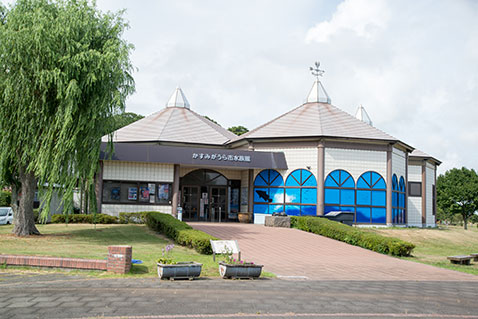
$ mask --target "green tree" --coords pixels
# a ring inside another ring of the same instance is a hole
[[[459,214],[462,216],[464,223],[464,228],[467,229],[467,223],[469,218],[473,216],[474,212],[478,210],[478,176],[474,169],[470,170],[464,167],[460,169],[454,168],[437,178],[437,204],[441,210],[447,214]]]
[[[243,126],[234,126],[229,128],[228,129],[228,130],[237,135],[239,136],[250,131],[245,127]]]
[[[220,126],[221,126],[218,122],[213,119],[208,117],[209,116],[204,116],[206,119]]]
[[[65,212],[72,211],[73,191],[79,178],[86,178],[91,186],[98,166],[100,138],[113,122],[109,120],[115,114],[123,112],[126,97],[134,91],[130,53],[133,47],[121,37],[127,25],[122,18],[122,13],[103,13],[86,0],[18,0],[15,4],[4,10],[4,17],[0,26],[0,135],[0,173],[2,182],[8,181],[12,187],[12,203],[21,192],[19,207],[15,208],[14,233],[20,236],[39,233],[34,224],[33,203],[35,189],[39,184],[43,200],[43,219],[49,214],[50,203],[55,186],[63,200]]]
[[[144,118],[144,116],[142,115],[131,112],[127,112],[123,113],[114,115],[112,119],[114,123],[111,131],[115,131],[121,128],[139,120]],[[107,132],[105,133],[109,133],[111,132]]]

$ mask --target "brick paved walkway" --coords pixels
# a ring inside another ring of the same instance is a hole
[[[478,276],[435,267],[427,265],[395,258],[350,245],[318,235],[294,229],[276,228],[266,227],[262,225],[229,223],[190,223],[191,226],[222,239],[234,239],[238,241],[242,253],[243,259],[264,265],[264,270],[280,276],[304,276],[309,279],[332,280],[429,280],[448,281],[478,281]]]

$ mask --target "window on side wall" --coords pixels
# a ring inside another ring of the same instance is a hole
[[[409,195],[411,197],[421,197],[422,195],[422,183],[420,182],[410,182],[408,183]]]

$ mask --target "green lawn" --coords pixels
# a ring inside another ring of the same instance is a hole
[[[13,226],[9,225],[0,225],[0,254],[35,255],[80,258],[103,259],[107,258],[107,245],[131,245],[133,249],[133,259],[140,259],[144,263],[140,265],[133,265],[132,272],[126,276],[145,277],[157,276],[156,261],[161,256],[163,247],[173,242],[163,236],[153,232],[144,225],[97,225],[95,230],[92,224],[49,224],[36,226],[42,234],[41,236],[31,236],[24,238],[15,237],[11,233]],[[211,255],[201,255],[191,249],[176,245],[171,253],[171,257],[179,261],[195,261],[203,264],[201,275],[206,277],[219,276],[217,262],[213,262]],[[104,277],[119,276],[101,271],[72,271],[72,272]],[[24,269],[26,267],[17,267]]]
[[[478,227],[469,225],[468,230],[464,230],[463,227],[453,226],[434,228],[436,229],[428,228],[424,229],[418,228],[372,228],[367,230],[387,236],[399,238],[414,243],[416,247],[413,252],[413,257],[404,257],[404,259],[420,262],[436,266],[478,275],[478,262],[473,262],[468,266],[451,264],[446,258],[447,256],[458,255],[467,255],[471,253],[478,253]]]

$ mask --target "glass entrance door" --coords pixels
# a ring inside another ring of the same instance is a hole
[[[215,222],[219,222],[223,221],[223,222],[227,220],[227,187],[210,187],[210,221]]]
[[[199,186],[183,186],[182,190],[183,198],[183,220],[188,220],[192,221],[194,220],[198,220],[199,216]]]

